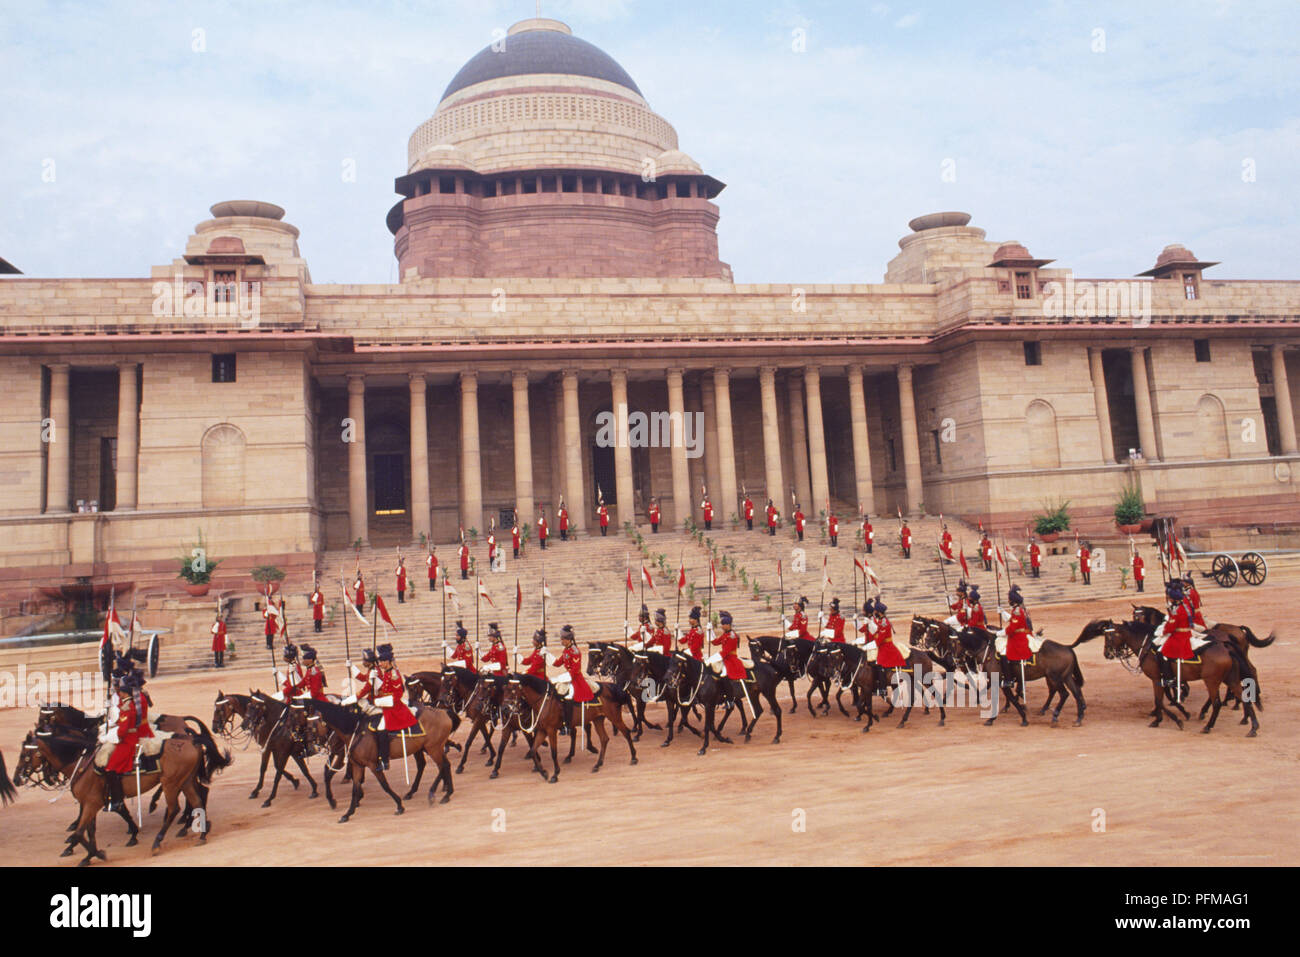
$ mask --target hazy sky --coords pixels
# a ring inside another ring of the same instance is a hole
[[[1126,277],[1149,267],[1165,244],[1182,241],[1202,259],[1221,260],[1211,278],[1300,278],[1300,2],[1215,0],[983,3],[545,0],[541,8],[620,61],[656,111],[676,126],[682,148],[728,187],[721,195],[720,247],[740,282],[879,282],[910,217],[935,210],[965,209],[993,240],[1019,239],[1036,255],[1094,277]],[[407,137],[433,111],[449,79],[498,29],[534,14],[534,0],[408,0],[404,2],[218,2],[41,3],[0,0],[0,254],[32,276],[140,276],[175,257],[214,201],[264,199],[285,207],[317,282],[385,282],[397,279],[385,214],[395,200],[393,178],[405,172]],[[344,162],[355,162],[356,182],[344,182]],[[804,30],[805,52],[795,52],[796,29]]]

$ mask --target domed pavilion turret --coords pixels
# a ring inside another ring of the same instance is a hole
[[[651,109],[633,78],[609,54],[573,35],[567,25],[551,19],[529,19],[513,25],[505,37],[477,53],[451,79],[433,116],[415,130],[408,143],[408,170],[394,185],[403,198],[387,215],[403,280],[442,277],[691,277],[731,279],[730,268],[718,258],[715,197],[725,187],[678,147],[675,129]]]

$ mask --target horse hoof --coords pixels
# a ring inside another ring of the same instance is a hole
[[[271,806],[272,802],[270,798],[269,798],[261,804],[261,808],[268,808]]]
[[[938,723],[939,728],[940,727],[944,727],[946,722],[946,719],[941,719]]]
[[[333,800],[329,800],[328,803],[331,810],[337,810],[337,803]]]
[[[70,845],[58,856],[65,857],[71,856],[74,852],[74,845]]]
[[[398,805],[398,806],[394,812],[394,816],[401,816],[404,812],[404,808],[402,805]]]
[[[1029,722],[1025,719],[1022,718],[1022,720],[1020,724],[1020,726],[1025,727],[1029,726]]]
[[[701,756],[705,755],[707,753],[706,749],[702,747],[702,748],[697,751],[697,754]]]
[[[563,761],[562,763],[567,765],[567,764],[571,763],[571,757],[566,757]]]
[[[600,765],[596,765],[591,769],[591,773],[597,773],[600,769]]]
[[[558,779],[558,775],[553,775],[548,779],[550,783],[557,783]]]
[[[1211,733],[1212,729],[1208,726],[1201,729],[1201,734],[1207,734]]]
[[[319,793],[315,790],[314,790],[308,795],[309,799],[315,799],[319,797]]]
[[[445,804],[449,802],[450,798],[450,794],[445,794],[442,798],[439,803],[441,804]]]
[[[256,799],[259,794],[259,790],[255,790],[248,795],[249,799]]]
[[[291,783],[295,791],[299,789],[299,780],[295,778],[290,780],[290,784]]]
[[[1252,730],[1245,736],[1252,738],[1257,736],[1257,729],[1252,728]]]
[[[342,824],[347,823],[349,819],[349,815],[344,815],[339,818],[338,823]]]
[[[458,774],[463,773],[463,766],[458,766],[456,769],[456,773]]]
[[[862,733],[865,734],[869,732],[870,730],[870,725],[867,726],[862,729]]]
[[[669,747],[671,742],[667,741],[663,741],[660,746],[661,748],[665,748]]]
[[[1082,725],[1082,719],[1078,719],[1073,722],[1071,726],[1078,727]]]
[[[634,765],[638,764],[638,758],[634,756],[633,756],[630,761],[630,765]]]
[[[984,722],[984,726],[988,727],[993,725],[995,719],[989,718]]]
[[[774,744],[778,744],[782,741],[781,740],[780,736],[778,736],[773,739],[771,743]]]
[[[138,840],[136,836],[132,835],[129,839],[124,846],[128,847],[132,847],[138,845]]]
[[[1159,726],[1160,722],[1158,721],[1153,721],[1148,724],[1148,728],[1154,728]]]
[[[89,856],[78,863],[77,867],[84,867],[88,866],[91,862]]]

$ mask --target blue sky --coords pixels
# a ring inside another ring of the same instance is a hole
[[[679,135],[681,147],[723,182],[719,246],[739,282],[879,282],[911,217],[935,210],[965,209],[993,240],[1014,239],[1082,275],[1120,278],[1149,267],[1164,244],[1182,241],[1201,258],[1222,261],[1210,277],[1300,279],[1300,3],[1235,0],[1007,3],[576,0],[543,0],[541,9],[617,58]],[[173,259],[213,201],[260,198],[285,206],[317,282],[385,282],[397,279],[385,219],[410,132],[433,112],[448,80],[498,29],[534,14],[534,0],[408,0],[404,2],[241,2],[21,3],[4,0],[0,23],[0,76],[7,99],[0,120],[0,254],[32,276],[137,276]],[[806,51],[793,51],[794,30],[805,30]],[[355,162],[355,183],[341,176],[346,161]]]

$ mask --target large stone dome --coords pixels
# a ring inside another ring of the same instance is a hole
[[[673,126],[652,111],[632,78],[613,58],[588,42],[573,36],[567,26],[555,20],[531,19],[515,24],[499,43],[490,45],[471,58],[450,82],[433,116],[414,131],[408,143],[408,173],[441,169],[449,147],[455,147],[456,168],[487,174],[521,170],[594,170],[641,174],[647,162],[679,147]]]
[[[465,64],[444,90],[443,99],[469,86],[499,78],[535,74],[552,74],[588,77],[607,81],[627,88],[640,95],[640,90],[624,69],[610,56],[589,42],[573,36],[567,25],[550,19],[534,19],[520,22],[512,27],[504,41],[486,47]]]

